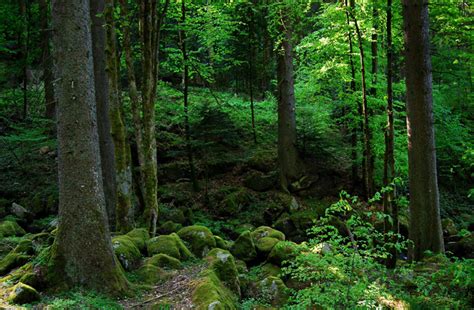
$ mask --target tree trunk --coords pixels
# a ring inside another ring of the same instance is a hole
[[[28,74],[29,52],[29,47],[30,25],[29,27],[30,19],[30,9],[29,0],[20,0],[20,11],[22,15],[24,26],[25,27],[22,31],[21,37],[23,38],[22,47],[23,66],[22,68],[23,78],[22,89],[23,97],[23,101],[22,118],[26,119],[28,115]]]
[[[387,72],[386,76],[387,82],[387,107],[386,111],[387,115],[387,125],[384,132],[385,145],[384,164],[383,185],[387,188],[392,184],[395,174],[394,145],[394,121],[393,98],[393,63],[392,36],[392,0],[387,0],[387,7],[386,11],[387,15],[386,23],[387,41]],[[393,189],[384,193],[383,198],[383,204],[384,214],[392,216],[392,224],[387,219],[385,222],[385,233],[389,233],[391,230],[394,234],[398,233],[398,210],[394,201],[396,193],[394,185]],[[390,249],[391,255],[387,260],[387,267],[394,268],[396,264],[397,253],[396,249]],[[393,242],[397,240],[389,240]]]
[[[42,47],[43,51],[42,58],[43,78],[45,94],[45,117],[54,120],[56,112],[56,102],[53,83],[54,79],[53,72],[53,62],[51,54],[51,38],[50,19],[50,15],[49,0],[39,0],[39,7],[41,19],[41,38],[43,45]]]
[[[126,290],[128,284],[114,256],[108,225],[102,181],[96,114],[91,32],[91,23],[88,0],[56,0],[53,2],[54,58],[56,63],[58,83],[57,92],[58,145],[59,153],[58,161],[59,175],[59,221],[57,234],[51,252],[48,277],[51,284],[63,287],[81,286],[106,292],[117,294]]]
[[[436,164],[436,159],[433,112],[432,107],[432,80],[431,63],[429,51],[428,0],[403,0],[403,12],[405,39],[406,71],[408,148],[409,166],[410,208],[410,226],[409,235],[414,247],[410,257],[416,260],[421,259],[427,250],[436,253],[444,252],[443,238],[440,217],[440,211]]]
[[[90,1],[90,12],[92,24],[91,29],[94,68],[95,94],[97,109],[97,118],[99,141],[101,161],[103,185],[108,219],[111,229],[115,229],[115,210],[117,202],[116,189],[116,182],[115,159],[113,140],[111,134],[111,127],[109,113],[109,100],[108,102],[109,89],[108,80],[106,72],[105,37],[105,21],[103,15],[105,5],[104,0]]]
[[[291,36],[291,31],[288,26],[284,24],[286,21],[284,17],[280,29],[285,37],[281,41],[278,53],[277,79],[278,81],[278,159],[280,178],[280,185],[283,190],[288,191],[289,185],[299,177],[298,160],[298,155],[296,147],[296,126],[295,105],[293,60]]]
[[[249,18],[248,27],[248,81],[251,116],[252,135],[253,137],[254,143],[257,143],[256,129],[255,124],[254,96],[253,90],[254,76],[254,60],[253,62],[254,55],[254,51],[253,44],[255,43],[253,39],[254,34],[253,23],[254,23],[253,16],[253,10],[249,6],[248,15]]]
[[[190,178],[192,182],[194,191],[198,191],[198,184],[196,178],[194,162],[193,157],[193,152],[191,142],[191,138],[189,122],[188,103],[189,74],[189,64],[188,55],[186,47],[186,33],[185,29],[186,25],[186,9],[185,0],[181,0],[181,12],[182,14],[181,19],[180,42],[183,59],[183,77],[182,81],[183,87],[184,120],[185,130],[186,148],[188,160],[190,171]]]
[[[371,38],[371,61],[372,85],[370,91],[370,95],[375,97],[377,92],[376,86],[378,79],[377,75],[378,69],[378,32],[379,14],[376,0],[374,0],[372,4],[372,18],[373,26]]]
[[[114,17],[113,15],[115,6],[114,0],[105,0],[105,6],[104,16],[107,25],[106,30],[106,70],[108,79],[109,91],[108,97],[109,99],[109,112],[111,124],[111,132],[113,141],[115,157],[116,181],[116,195],[117,199],[116,206],[116,230],[124,233],[130,230],[132,227],[133,216],[132,211],[132,183],[131,152],[130,147],[127,139],[127,135],[123,113],[119,84],[119,64],[118,53],[116,45],[116,33]]]

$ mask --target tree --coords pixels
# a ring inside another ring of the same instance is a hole
[[[413,242],[414,248],[411,254],[413,259],[418,260],[423,257],[425,251],[440,253],[444,252],[443,238],[441,225],[436,162],[435,139],[433,122],[432,71],[429,49],[428,0],[403,0],[403,13],[405,40],[406,84],[408,147],[409,169],[410,205],[410,216],[409,237]]]
[[[90,21],[89,0],[64,0],[53,2],[53,30],[54,58],[56,66],[58,104],[57,108],[59,156],[58,160],[59,176],[59,221],[57,234],[51,252],[48,276],[51,285],[71,286],[82,286],[102,291],[117,293],[123,292],[127,287],[127,282],[114,256],[107,220],[101,172],[95,101],[94,72]]]
[[[109,102],[108,98],[109,92],[109,88],[106,71],[105,38],[105,22],[103,14],[105,4],[103,0],[90,1],[90,13],[92,22],[91,29],[94,68],[95,94],[97,109],[97,119],[101,161],[103,186],[104,190],[107,213],[109,222],[112,229],[115,225],[115,209],[117,202],[116,187],[115,157],[113,140],[111,134],[111,126],[109,114]]]
[[[50,119],[55,119],[56,102],[53,83],[54,79],[53,72],[53,62],[51,54],[51,40],[50,17],[50,9],[48,0],[39,0],[39,7],[41,19],[41,39],[43,43],[42,65],[43,69],[43,77],[45,93],[45,116]]]
[[[115,156],[116,186],[116,194],[117,198],[115,214],[116,222],[116,231],[125,232],[131,230],[132,219],[131,215],[132,205],[132,182],[131,153],[129,144],[127,140],[127,135],[123,113],[123,109],[119,86],[119,63],[116,38],[116,31],[114,18],[115,0],[105,0],[105,5],[104,16],[106,23],[106,67],[108,82],[108,87],[109,111],[111,126],[111,133],[113,141]]]

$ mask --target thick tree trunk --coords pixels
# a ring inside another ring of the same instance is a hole
[[[295,105],[294,82],[293,57],[292,53],[291,32],[287,25],[281,25],[281,30],[284,36],[281,42],[277,57],[278,66],[277,70],[278,90],[278,159],[280,178],[280,185],[282,189],[288,191],[289,185],[299,177],[298,160],[298,155],[296,147],[296,126]]]
[[[114,256],[107,220],[102,182],[96,114],[91,32],[91,23],[88,0],[57,0],[53,2],[54,58],[56,63],[58,83],[57,91],[58,105],[57,109],[58,129],[59,167],[59,221],[57,235],[51,252],[49,278],[51,285],[70,286],[80,286],[117,294],[126,290],[128,284]]]
[[[109,89],[108,80],[106,72],[105,37],[105,21],[103,15],[105,5],[104,0],[90,1],[90,12],[92,24],[91,29],[92,42],[94,65],[95,94],[97,109],[97,118],[99,139],[103,185],[107,212],[110,228],[115,229],[115,210],[117,202],[116,189],[116,180],[115,161],[114,146],[111,131],[111,127],[109,113],[109,99],[108,101]]]
[[[123,233],[129,231],[132,227],[133,216],[132,207],[132,181],[131,152],[127,137],[120,92],[119,83],[119,66],[118,53],[116,45],[116,33],[114,17],[114,0],[105,0],[105,6],[104,16],[107,25],[106,30],[106,54],[107,58],[106,67],[109,89],[109,112],[111,124],[111,132],[113,140],[115,155],[116,183],[116,194],[117,198],[116,207],[116,230]]]
[[[435,138],[434,133],[432,103],[432,80],[431,63],[429,51],[428,0],[403,0],[403,13],[405,37],[407,108],[408,147],[409,165],[410,211],[410,225],[409,236],[413,243],[414,247],[411,255],[413,259],[417,260],[421,259],[427,250],[436,253],[444,252],[443,238],[441,225],[436,163]]]
[[[387,125],[384,134],[385,144],[383,186],[388,187],[393,181],[395,174],[394,143],[394,121],[393,98],[393,63],[392,36],[392,0],[387,0],[387,17],[386,21],[387,43],[387,72],[386,76],[387,82],[387,107],[386,111],[387,115]],[[385,222],[385,233],[392,231],[396,234],[398,231],[398,210],[394,201],[396,193],[395,190],[395,185],[392,190],[384,193],[383,198],[383,204],[384,214],[392,216],[392,224],[387,219]],[[395,268],[397,252],[395,249],[391,249],[391,256],[387,260],[387,266],[390,268]]]
[[[39,0],[39,7],[41,19],[41,38],[43,45],[42,63],[43,73],[43,78],[45,94],[45,117],[51,119],[55,119],[56,109],[56,101],[53,82],[54,81],[53,70],[53,62],[51,54],[51,38],[50,19],[50,15],[49,0]]]

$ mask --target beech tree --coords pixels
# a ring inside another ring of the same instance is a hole
[[[415,260],[421,259],[426,251],[437,253],[444,252],[443,238],[441,224],[436,162],[435,136],[433,122],[432,73],[430,54],[428,4],[428,0],[403,0],[403,14],[405,38],[406,86],[409,172],[410,202],[410,217],[409,236],[414,245],[412,255]]]
[[[48,277],[51,285],[82,286],[117,294],[127,289],[127,282],[114,256],[107,220],[101,170],[97,124],[93,58],[91,32],[91,21],[88,0],[64,0],[53,2],[53,30],[54,58],[56,67],[58,104],[57,109],[58,126],[57,131],[59,156],[58,160],[59,178],[59,221],[57,233],[51,252]]]

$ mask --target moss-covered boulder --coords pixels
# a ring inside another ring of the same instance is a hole
[[[281,272],[281,268],[280,267],[270,263],[265,263],[261,268],[261,276],[262,278],[266,278],[270,276],[278,277]]]
[[[274,238],[278,240],[283,241],[285,240],[285,235],[281,232],[277,230],[267,226],[260,226],[251,233],[253,239],[256,241],[260,240],[262,238],[267,237]]]
[[[256,258],[257,254],[254,242],[252,237],[250,231],[245,231],[240,235],[234,243],[231,248],[231,253],[237,258],[242,260],[246,262],[250,262]]]
[[[262,192],[267,191],[275,187],[277,182],[277,174],[275,173],[266,174],[256,171],[254,171],[247,175],[244,180],[243,183],[246,187],[253,190],[258,192]]]
[[[454,236],[458,234],[458,230],[455,224],[452,219],[447,218],[442,220],[442,224],[443,232],[446,237],[450,236]]]
[[[150,264],[159,267],[167,269],[181,269],[182,267],[180,260],[166,254],[157,254],[153,256],[145,261],[145,264]]]
[[[146,284],[155,284],[159,282],[166,281],[175,275],[177,271],[171,270],[166,270],[163,268],[147,263],[141,267],[137,270],[135,274],[137,275],[139,281]]]
[[[23,283],[20,282],[14,286],[11,292],[8,297],[8,302],[16,304],[22,304],[31,303],[40,300],[40,296],[38,292],[32,287]]]
[[[130,237],[126,235],[121,235],[113,238],[112,241],[114,251],[123,268],[128,271],[135,269],[139,265],[141,257],[140,251]]]
[[[162,235],[150,239],[146,242],[148,255],[152,256],[158,254],[166,254],[177,259],[182,260],[190,259],[194,256],[185,245],[178,235],[175,233],[168,235]]]
[[[174,221],[166,221],[166,222],[159,226],[157,230],[160,234],[169,234],[177,232],[182,228],[182,224],[173,222]]]
[[[17,246],[4,257],[0,262],[0,275],[4,275],[13,269],[21,266],[27,263],[33,253],[33,244],[31,240],[27,239],[19,242]]]
[[[6,220],[0,223],[0,237],[21,236],[25,235],[26,233],[24,229],[15,221],[11,220]]]
[[[211,249],[216,247],[216,242],[212,233],[207,227],[196,225],[185,227],[178,231],[178,236],[188,245],[190,250],[194,254],[198,257],[204,257]]]
[[[222,238],[218,236],[214,236],[214,239],[216,243],[216,247],[219,248],[227,250],[230,250],[232,243],[229,241],[225,240]]]
[[[236,259],[235,262],[238,274],[244,274],[248,272],[247,264],[242,260],[238,259]]]
[[[235,259],[229,251],[221,249],[216,248],[209,252],[205,259],[209,263],[209,267],[226,286],[233,292],[240,296],[240,286],[238,276],[238,272],[236,266]]]
[[[267,261],[274,264],[278,266],[281,266],[283,262],[291,259],[295,257],[296,257],[297,254],[300,247],[299,245],[293,242],[287,241],[279,241],[272,249],[272,250],[268,256]]]
[[[167,221],[171,221],[184,225],[187,221],[187,219],[183,210],[176,208],[172,208],[174,209],[167,209],[163,210],[161,219],[165,222]]]
[[[192,294],[192,300],[196,310],[232,310],[237,309],[236,305],[238,300],[236,295],[231,292],[219,279],[217,275],[213,271],[207,270],[197,284]]]
[[[264,255],[264,256],[270,253],[273,248],[280,240],[275,238],[269,237],[265,237],[258,239],[255,244],[257,251],[260,255]]]
[[[280,307],[287,303],[289,296],[289,290],[281,279],[277,277],[273,276],[269,276],[258,283],[259,296],[275,307]]]
[[[150,236],[147,229],[145,228],[135,228],[126,234],[140,251],[144,251],[146,248],[146,243],[150,238]]]

